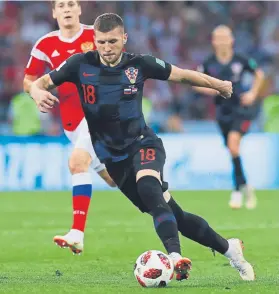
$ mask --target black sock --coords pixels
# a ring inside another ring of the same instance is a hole
[[[196,215],[183,211],[179,205],[175,201],[172,197],[168,203],[171,208],[176,218],[178,226],[178,230],[180,231],[182,235],[202,245],[213,249],[222,254],[226,253],[229,246],[227,240],[222,237],[210,227],[206,221],[202,218]]]
[[[241,158],[238,156],[232,158],[233,166],[233,180],[235,188],[238,191],[240,188],[240,186],[246,184],[246,180],[242,166]]]
[[[150,213],[153,217],[154,225],[157,233],[165,247],[168,253],[176,252],[180,254],[181,252],[179,238],[178,233],[177,222],[173,212],[164,200],[163,195],[162,188],[160,183],[155,177],[151,176],[143,176],[137,183],[137,189],[142,201],[145,205],[150,211]]]

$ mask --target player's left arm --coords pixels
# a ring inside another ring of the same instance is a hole
[[[210,76],[196,71],[190,70],[185,70],[170,64],[164,61],[149,55],[142,55],[142,63],[144,71],[146,78],[149,78],[161,80],[167,80],[175,82],[178,82],[194,86],[213,89],[219,91],[220,95],[226,98],[230,98],[232,93],[232,83],[229,81],[224,81],[214,78]]]
[[[168,80],[175,82],[178,82],[190,85],[193,87],[197,87],[213,89],[213,90],[218,91],[219,94],[225,98],[230,98],[232,94],[232,83],[229,81],[225,81],[217,79],[206,74],[201,73],[196,71],[184,69],[182,69],[173,65],[171,65],[171,71]]]
[[[201,87],[192,86],[192,89],[201,94],[208,96],[216,96],[220,95],[219,91],[213,89]],[[207,67],[207,63],[205,60],[205,62],[197,67],[197,71],[205,74],[209,75]]]
[[[254,78],[252,86],[250,90],[246,92],[241,95],[242,104],[245,105],[249,105],[253,104],[258,97],[265,78],[265,76],[263,70],[259,68],[255,60],[251,58],[249,59],[244,59],[244,70],[251,72],[254,76]]]

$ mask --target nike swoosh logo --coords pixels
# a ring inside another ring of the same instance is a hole
[[[97,74],[90,74],[83,72],[83,76],[85,77],[94,76]]]
[[[148,163],[152,163],[154,161],[148,161],[146,162],[141,162],[141,165],[148,164]]]

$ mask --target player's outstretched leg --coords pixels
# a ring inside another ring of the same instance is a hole
[[[196,215],[183,211],[173,198],[169,198],[168,204],[171,208],[176,218],[177,222],[178,229],[182,235],[202,245],[210,248],[216,251],[225,256],[229,259],[231,265],[238,270],[240,275],[243,280],[254,280],[255,276],[253,268],[250,263],[246,261],[243,255],[242,246],[242,242],[238,239],[231,239],[227,240],[221,236],[210,227],[206,221],[202,218]]]
[[[92,174],[88,172],[84,172],[72,175],[73,187],[73,202],[72,200],[73,208],[73,221],[72,228],[69,233],[63,236],[58,235],[54,237],[54,241],[59,247],[64,248],[69,247],[74,254],[79,254],[83,251],[84,243],[84,232],[87,216],[88,211],[90,203],[92,190]]]
[[[242,165],[242,161],[240,155],[240,144],[242,136],[240,132],[235,131],[231,131],[228,135],[228,139],[227,144],[229,150],[232,157],[233,171],[233,182],[236,190],[232,192],[231,197],[229,202],[229,206],[234,209],[238,209],[242,207],[243,203],[243,199],[242,198],[244,193],[246,199],[246,208],[250,209],[254,209],[257,203],[255,194],[254,189],[247,184],[246,177]]]
[[[150,213],[153,217],[154,225],[156,231],[163,244],[174,263],[174,267],[177,275],[182,276],[188,278],[191,267],[191,261],[187,258],[183,258],[181,255],[180,241],[179,240],[177,222],[172,210],[167,204],[164,199],[161,185],[158,179],[153,176],[147,175],[140,178],[137,182],[137,190],[140,197],[145,206],[149,209]]]
[[[72,154],[69,163],[69,167],[72,174],[72,187],[73,185],[72,194],[73,220],[72,227],[70,232],[63,236],[58,235],[54,237],[54,242],[59,246],[63,248],[67,247],[75,254],[79,254],[83,251],[84,245],[84,233],[87,217],[87,215],[90,203],[92,191],[92,173],[88,172],[90,164],[92,160],[90,154],[84,150],[80,149],[75,149]]]

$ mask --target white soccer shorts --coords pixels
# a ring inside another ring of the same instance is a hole
[[[105,169],[105,165],[101,163],[97,156],[96,155],[92,144],[91,139],[88,128],[87,122],[85,118],[84,117],[78,126],[74,131],[70,131],[64,130],[65,133],[67,137],[71,142],[73,144],[74,148],[78,148],[83,149],[89,153],[92,159],[91,168],[97,172],[99,172]]]

